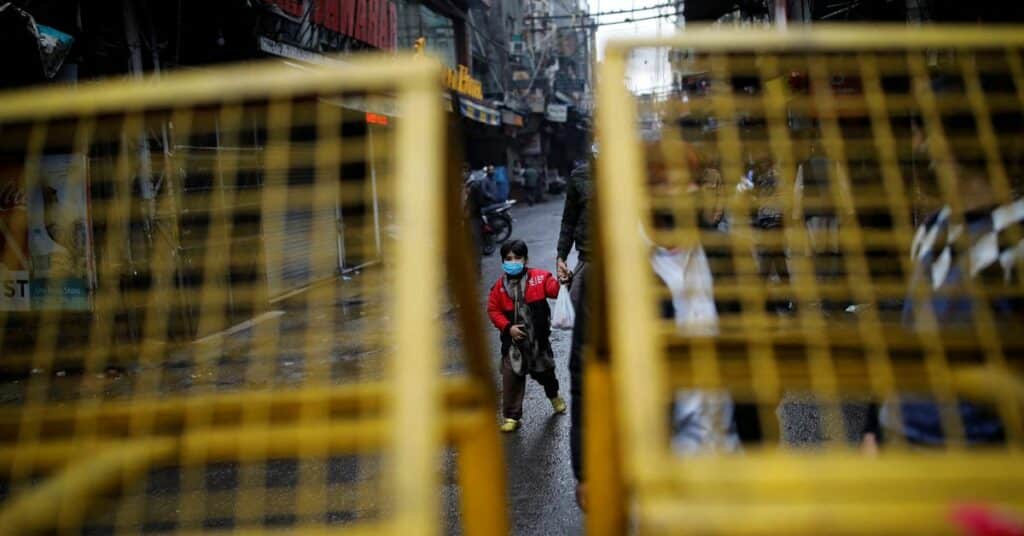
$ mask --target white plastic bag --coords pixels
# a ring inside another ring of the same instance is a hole
[[[699,246],[694,248],[672,252],[665,250],[657,250],[652,254],[651,263],[654,270],[664,282],[671,292],[677,328],[681,333],[689,335],[715,335],[718,331],[718,317],[713,295],[713,277],[703,248]]]
[[[558,296],[556,300],[552,317],[552,329],[572,330],[575,322],[575,314],[569,290],[567,286],[561,285]]]
[[[733,422],[734,405],[730,394],[726,391],[690,390],[679,390],[675,392],[671,420],[671,440],[673,449],[676,453],[684,455],[693,455],[710,452],[736,452],[740,450],[739,438]]]

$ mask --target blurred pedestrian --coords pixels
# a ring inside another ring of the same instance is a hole
[[[525,168],[523,175],[527,202],[532,206],[543,201],[543,193],[541,189],[541,184],[540,175],[534,167],[530,166]]]
[[[760,275],[766,282],[778,277],[779,284],[788,285],[790,278],[785,244],[782,239],[783,207],[782,193],[779,184],[778,173],[770,153],[754,132],[748,135],[752,138],[747,171],[737,188],[741,194],[750,196],[752,204],[751,217],[751,227],[758,237],[756,241],[755,253]],[[792,310],[793,305],[790,300],[770,300],[766,305],[769,311],[788,312]]]
[[[501,332],[502,410],[504,420],[500,428],[504,432],[515,432],[521,425],[527,374],[542,385],[555,413],[562,414],[568,407],[559,394],[559,385],[555,372],[554,356],[550,341],[550,321],[551,311],[547,299],[557,297],[560,286],[558,280],[548,271],[528,267],[528,246],[521,240],[510,240],[500,247],[503,272],[491,289],[488,302],[488,314],[492,323]]]
[[[668,291],[670,298],[660,301],[661,318],[672,321],[683,333],[707,335],[717,333],[718,323],[711,268],[700,242],[686,244],[672,240],[683,236],[671,232],[684,226],[673,211],[657,210],[652,215],[652,225],[641,224],[642,236],[650,246],[649,262],[652,271]],[[676,392],[669,414],[673,449],[686,454],[710,450],[735,451],[742,441],[761,441],[761,428],[754,404],[735,404],[728,392],[687,390]],[[653,195],[663,199],[692,195],[696,208],[694,225],[716,228],[724,219],[724,204],[720,173],[706,168],[706,162],[692,146],[679,141],[649,142],[645,147],[648,185]],[[570,369],[572,404],[572,427],[570,433],[571,456],[574,474],[577,479],[577,501],[586,508],[586,474],[583,456],[584,363],[581,357],[588,309],[585,299],[578,308],[570,358]],[[587,277],[577,282],[582,286],[592,284]],[[666,242],[656,237],[663,234],[671,236]]]
[[[792,220],[806,231],[806,249],[794,253],[808,257],[814,270],[814,275],[818,283],[835,284],[841,280],[843,273],[843,263],[839,237],[841,220],[855,217],[852,211],[853,201],[849,179],[843,167],[823,153],[816,138],[816,133],[812,132],[806,143],[807,157],[798,167],[793,189]],[[847,302],[824,297],[820,305],[826,315],[841,312],[847,308]],[[837,194],[847,201],[845,205],[847,210],[840,210],[835,198]]]
[[[720,171],[720,159],[716,150],[713,139],[707,139],[699,146],[694,146],[699,162],[694,173],[699,191],[697,202],[699,209],[698,226],[701,232],[701,239],[714,280],[729,283],[735,281],[735,270],[728,226],[726,207],[727,198],[725,184]],[[720,315],[730,315],[737,314],[742,310],[738,297],[727,298],[715,295],[715,305]]]
[[[675,201],[689,195],[695,208],[695,221],[681,221],[677,212],[663,209],[655,209],[649,226],[641,226],[650,249],[649,263],[653,272],[668,291],[668,297],[661,300],[661,318],[672,321],[679,332],[686,335],[716,335],[719,330],[719,319],[714,292],[714,277],[701,240],[686,242],[683,230],[708,226],[720,216],[719,199],[697,186],[704,181],[715,181],[716,173],[708,173],[705,167],[708,162],[692,144],[670,139],[646,144],[647,180],[651,197]],[[710,451],[736,451],[741,441],[754,442],[761,440],[761,428],[756,408],[752,403],[736,404],[728,391],[688,390],[675,392],[671,414],[672,447],[678,452],[688,454]]]
[[[948,337],[958,332],[967,333],[983,329],[978,325],[984,317],[991,319],[990,331],[1018,330],[1024,318],[1024,301],[1019,296],[1020,281],[1019,264],[1024,256],[1024,242],[1019,238],[1024,232],[1024,199],[1001,200],[993,187],[986,162],[977,160],[961,140],[976,138],[973,122],[952,117],[926,131],[921,123],[913,125],[911,137],[915,156],[926,163],[921,184],[947,202],[919,226],[911,245],[910,255],[914,267],[905,302],[904,324],[920,333]],[[901,393],[898,400],[887,400],[879,414],[880,431],[901,435],[908,443],[929,446],[944,446],[950,431],[944,428],[941,406],[930,393]],[[991,406],[976,400],[961,399],[946,410],[958,416],[967,445],[990,445],[1006,442],[1006,433],[998,412]],[[1004,134],[1021,133],[1024,126],[1019,121],[1004,126]],[[950,180],[951,192],[944,187],[942,174]],[[1005,168],[1013,168],[1013,162],[1002,162]],[[1021,156],[1003,154],[1004,159]],[[981,308],[987,309],[987,314],[978,314]],[[868,434],[866,441],[875,440]]]

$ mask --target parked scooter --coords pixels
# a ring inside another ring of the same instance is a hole
[[[512,218],[510,214],[511,207],[517,203],[514,199],[481,208],[482,220],[482,254],[487,255],[492,254],[498,245],[509,239],[512,232]]]

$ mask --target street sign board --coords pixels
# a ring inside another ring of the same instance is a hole
[[[527,96],[527,103],[532,113],[544,113],[546,100],[542,92],[537,91]]]
[[[555,122],[566,122],[568,109],[567,105],[561,104],[547,104],[546,118],[550,121]]]

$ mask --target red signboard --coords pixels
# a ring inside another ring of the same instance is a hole
[[[304,0],[270,0],[286,14],[298,17],[303,15],[305,9],[312,10],[312,19],[315,24],[333,32],[346,35],[380,49],[392,50],[396,47],[397,25],[397,7],[391,0],[305,0],[309,5],[304,5]]]
[[[385,126],[388,125],[388,117],[384,115],[368,112],[366,114],[366,122],[370,124],[381,125]]]

